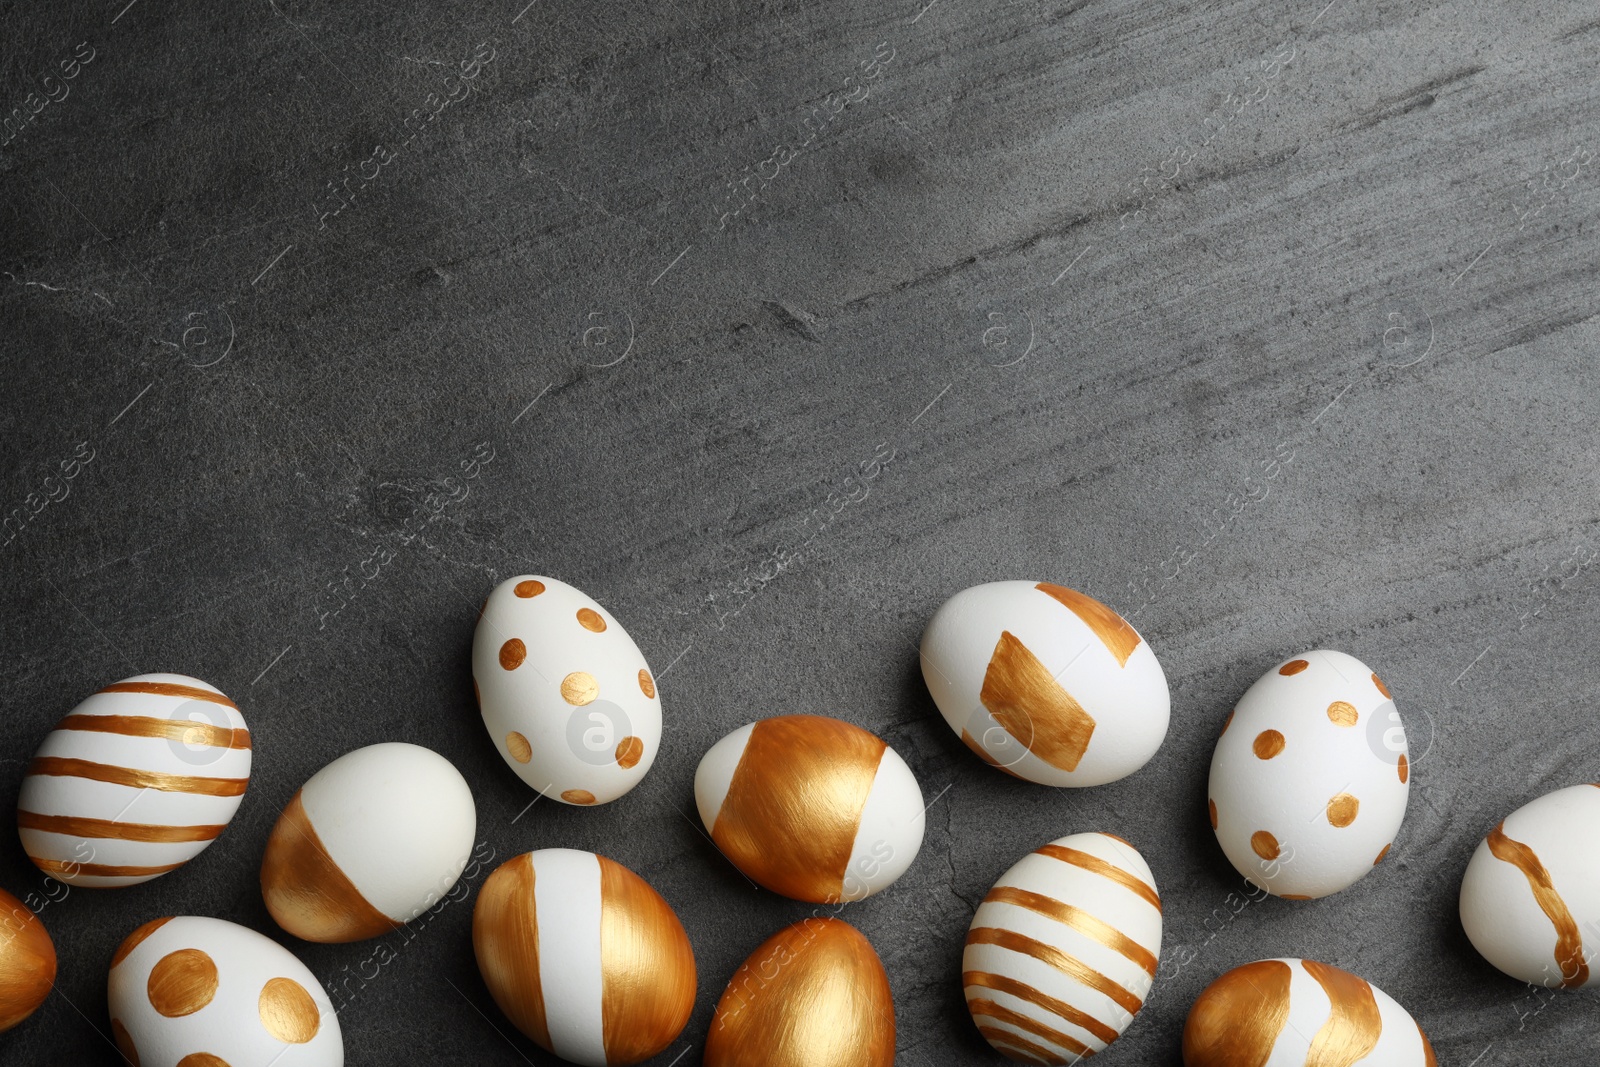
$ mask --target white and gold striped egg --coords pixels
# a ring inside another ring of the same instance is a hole
[[[1356,975],[1316,961],[1289,958],[1257,961],[1226,972],[1205,989],[1192,1006],[1183,1033],[1184,1067],[1327,1067],[1334,1064],[1361,1064],[1377,1067],[1437,1067],[1431,1044],[1409,1013],[1384,992]]]
[[[921,643],[922,676],[945,721],[982,760],[1017,777],[1054,787],[1084,787],[1108,783],[1136,772],[1154,755],[1167,733],[1171,701],[1163,670],[1148,643],[1118,613],[1083,593],[1047,582],[1000,581],[967,588],[945,602],[929,622]]]
[[[252,755],[250,734],[236,705],[216,688],[197,679],[172,673],[134,676],[106,687],[78,704],[44,740],[27,770],[18,800],[18,825],[23,847],[44,873],[78,887],[117,887],[141,883],[185,864],[221,833],[236,812],[247,785]]]
[[[246,927],[210,917],[181,916],[156,919],[141,926],[126,938],[113,956],[107,982],[113,1040],[128,1063],[141,1067],[340,1067],[345,1059],[339,1022],[328,996],[307,967],[278,943]]]
[[[479,969],[495,1002],[517,1028],[542,1047],[571,1062],[592,1067],[618,1067],[637,1063],[661,1052],[676,1039],[692,1013],[696,991],[695,963],[688,938],[672,907],[646,882],[623,866],[593,853],[567,849],[544,849],[512,858],[493,871],[480,891],[473,916],[473,942]]]
[[[601,606],[577,588],[549,577],[526,575],[503,581],[486,599],[474,637],[472,671],[481,714],[498,752],[524,782],[542,794],[576,806],[610,803],[638,784],[651,766],[659,749],[662,725],[661,706],[654,678],[638,647],[622,626]]]
[[[1062,838],[1029,853],[1002,875],[977,909],[967,935],[961,969],[967,1005],[981,1033],[997,1051],[1017,1061],[1066,1064],[1101,1051],[1124,1032],[1142,1006],[1157,972],[1162,930],[1161,905],[1152,874],[1139,852],[1124,840],[1105,833],[1081,833]]]
[[[1544,987],[1582,988],[1600,983],[1591,964],[1600,947],[1600,850],[1597,846],[1597,829],[1600,825],[1600,786],[1581,784],[1547,793],[1509,814],[1478,846],[1464,873],[1459,902],[1461,922],[1472,944],[1491,964],[1512,977]]]
[[[839,719],[793,714],[762,720],[729,733],[708,750],[696,770],[695,793],[698,812],[708,832],[723,854],[750,879],[773,891],[798,900],[823,903],[860,899],[882,890],[904,873],[919,852],[924,832],[924,806],[918,782],[900,755],[872,733]]]

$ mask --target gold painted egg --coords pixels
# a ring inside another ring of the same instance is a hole
[[[0,889],[0,1031],[8,1030],[25,1020],[41,1005],[51,992],[57,971],[57,958],[52,940],[39,917],[20,900]]]
[[[864,935],[842,919],[811,917],[785,928],[766,941],[737,969],[717,1005],[703,1055],[703,1067],[893,1067],[896,1036],[893,999],[883,964]]]
[[[657,1055],[675,1040],[691,1016],[696,992],[696,967],[687,935],[671,906],[643,880],[623,866],[593,853],[567,849],[544,849],[511,858],[493,872],[480,891],[473,916],[473,943],[480,972],[498,1007],[523,1034],[561,1058],[588,1067],[623,1067]]]

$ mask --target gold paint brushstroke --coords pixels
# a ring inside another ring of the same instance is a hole
[[[1314,1037],[1305,1061],[1305,1067],[1349,1067],[1366,1058],[1377,1045],[1382,1029],[1382,1019],[1370,984],[1355,975],[1313,960],[1302,960],[1302,966],[1322,987],[1332,1005],[1330,1016]]]
[[[961,978],[964,986],[990,989],[1011,995],[1052,1013],[1064,1020],[1083,1029],[1108,1044],[1119,1036],[1118,1031],[1084,1011],[1012,978],[983,971],[964,971]]]
[[[1042,582],[1034,587],[1056,600],[1072,611],[1088,626],[1123,667],[1141,641],[1140,636],[1119,614],[1100,602],[1082,593],[1063,586]]]
[[[1157,956],[1112,925],[1081,909],[1045,895],[1014,887],[995,887],[985,898],[985,902],[993,902],[1021,907],[1061,923],[1114,950],[1144,970],[1153,978],[1156,974],[1158,964]]]
[[[271,833],[260,868],[260,887],[266,907],[280,927],[301,939],[321,943],[345,943],[377,936],[404,925],[379,912],[359,891],[327,852],[304,808],[298,791],[282,812]]]
[[[969,931],[965,944],[970,945],[993,945],[1028,956],[1072,978],[1079,983],[1108,997],[1132,1015],[1142,1007],[1143,1000],[1110,978],[1053,946],[1013,931],[995,927],[978,927]]]
[[[1081,1041],[1034,1018],[1005,1007],[990,999],[980,997],[967,1000],[968,1009],[975,1019],[990,1018],[1013,1026],[1058,1045],[1079,1056],[1093,1055],[1093,1050]]]
[[[1556,936],[1555,959],[1563,977],[1562,986],[1568,988],[1582,987],[1588,981],[1589,971],[1583,948],[1582,938],[1576,921],[1554,885],[1550,875],[1532,848],[1505,835],[1503,821],[1487,837],[1486,842],[1493,856],[1518,868],[1524,874],[1536,902],[1555,928]]]
[[[238,710],[237,705],[224,695],[202,688],[173,683],[139,682],[128,681],[112,684],[101,689],[98,693],[136,693],[178,697],[215,703]]]
[[[1161,907],[1159,896],[1154,888],[1136,876],[1090,853],[1052,844],[1035,849],[1035,853],[1062,861],[1100,875],[1136,893],[1159,911]]]
[[[482,886],[474,909],[472,937],[476,960],[486,985],[499,1008],[522,1033],[547,1050],[552,1051],[540,979],[539,935],[535,903],[535,870],[530,852],[506,861],[492,873]]]
[[[1075,770],[1086,751],[1095,728],[1095,719],[1062,687],[1044,664],[1013,634],[1003,631],[992,654],[980,693],[980,701],[1007,733],[1039,758],[1053,766],[1069,772]]]
[[[1191,1007],[1183,1032],[1182,1047],[1184,1067],[1264,1067],[1288,1020],[1292,966],[1281,960],[1264,960],[1240,966],[1221,975],[1203,991]]]
[[[22,810],[18,810],[18,828],[63,834],[81,838],[108,839],[155,843],[199,842],[215,839],[225,828],[224,824],[179,826],[133,823],[79,816],[48,815]]]
[[[223,748],[248,750],[252,747],[249,729],[220,727],[208,723],[186,720],[123,715],[69,714],[58,724],[57,729],[113,733],[124,736],[165,738],[189,744]]]
[[[246,789],[249,779],[199,777],[133,769],[73,758],[35,756],[25,774],[76,777],[136,788],[148,788],[169,792],[181,792],[214,796],[242,796]]]
[[[696,995],[696,967],[687,934],[672,908],[651,886],[628,869],[604,857],[599,857],[601,908],[599,942],[601,966],[603,1043],[608,1063],[633,1064],[657,1055],[675,1040],[692,1014]]]

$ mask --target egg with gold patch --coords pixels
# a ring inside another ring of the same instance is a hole
[[[38,915],[20,900],[4,890],[0,890],[0,1032],[11,1029],[32,1015],[44,1001],[52,990],[57,970],[57,958],[53,942]]]
[[[784,928],[757,948],[734,973],[717,1005],[704,1050],[703,1067],[890,1067],[894,1062],[896,1030],[892,995],[884,967],[865,935],[838,918],[813,916]]]
[[[1223,725],[1212,759],[1206,814],[1227,858],[1250,883],[1289,900],[1323,897],[1352,885],[1388,856],[1403,819],[1409,791],[1410,766],[1405,732],[1387,685],[1366,664],[1343,652],[1315,649],[1274,666],[1245,692]]]
[[[1528,803],[1504,818],[1478,846],[1465,871],[1459,898],[1460,917],[1466,933],[1479,953],[1499,970],[1522,981],[1546,987],[1576,989],[1600,984],[1593,962],[1600,945],[1600,850],[1596,846],[1596,827],[1600,825],[1600,785],[1582,784],[1553,791]]]
[[[1138,851],[1123,839],[1106,833],[1080,833],[1048,843],[1025,856],[1002,875],[977,908],[967,935],[962,961],[962,980],[968,1008],[981,1034],[1000,1053],[1023,1062],[1070,1063],[1102,1051],[1126,1030],[1148,995],[1158,967],[1162,928],[1161,902],[1150,869]]]
[[[1274,1067],[1322,1067],[1333,1064],[1362,1064],[1386,1067],[1438,1067],[1431,1044],[1411,1015],[1388,995],[1358,976],[1317,961],[1287,958],[1256,961],[1226,972],[1207,987],[1191,1007],[1182,1036],[1184,1067],[1238,1067],[1270,1064]]]
[[[543,849],[508,859],[489,876],[479,893],[473,916],[473,943],[480,972],[497,1006],[523,1034],[564,1060],[589,1067],[618,1067],[638,1063],[663,1051],[679,1036],[694,1007],[697,974],[689,940],[674,910],[649,884],[620,864],[592,853],[568,849]]]
[[[1150,760],[1166,736],[1170,715],[1170,697],[1164,673],[1148,642],[1114,610],[1081,592],[1049,582],[999,581],[967,588],[943,603],[926,626],[920,650],[923,680],[947,724],[980,759],[1016,777],[1045,785],[1079,787],[1102,785],[1134,773]]]
[[[22,845],[41,872],[77,887],[118,887],[142,883],[184,865],[220,835],[236,812],[248,784],[252,755],[251,737],[237,706],[218,689],[196,678],[174,674],[144,674],[110,684],[75,706],[45,739],[26,769],[16,811]]]
[[[697,768],[694,786],[699,815],[714,843],[741,872],[765,888],[798,900],[821,903],[861,899],[887,887],[911,866],[924,835],[924,800],[914,775],[899,754],[871,732],[833,717],[790,715],[761,720],[731,732],[708,750]]]
[[[215,918],[182,916],[155,919],[137,928],[121,944],[112,958],[108,979],[110,1027],[117,1049],[135,1067],[341,1067],[344,1054],[338,1017],[322,986],[302,962],[274,941],[246,927]]]
[[[328,943],[353,941],[378,936],[422,915],[454,887],[474,847],[476,820],[471,790],[450,761],[423,746],[388,741],[358,749],[337,758],[308,779],[281,813],[268,841],[260,870],[262,895],[269,912],[282,928],[305,940]]]
[[[608,611],[577,588],[547,576],[523,575],[504,581],[487,596],[476,628],[472,657],[473,682],[482,717],[497,751],[522,780],[539,793],[568,804],[584,806],[610,803],[638,784],[655,760],[661,740],[661,706],[653,673],[632,638]]]

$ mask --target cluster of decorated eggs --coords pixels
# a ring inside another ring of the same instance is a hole
[[[1018,779],[1066,788],[1101,785],[1130,775],[1151,760],[1167,733],[1171,704],[1163,670],[1147,641],[1118,613],[1086,595],[1052,583],[1012,581],[975,586],[950,598],[929,621],[921,647],[922,676],[945,722],[982,761]],[[1342,652],[1315,650],[1279,663],[1246,691],[1223,724],[1211,764],[1207,816],[1225,855],[1251,884],[1287,900],[1323,897],[1347,887],[1387,857],[1404,815],[1411,771],[1404,730],[1387,686],[1365,665]],[[237,706],[213,686],[186,676],[150,673],[114,683],[81,702],[48,735],[27,770],[16,810],[22,845],[42,872],[78,887],[131,886],[182,866],[223,832],[249,784],[252,737]],[[638,1063],[669,1047],[693,1013],[698,983],[691,942],[672,907],[641,877],[606,856],[551,847],[508,859],[482,885],[471,932],[479,970],[497,1006],[524,1035],[566,1061],[598,1067]],[[1150,868],[1133,845],[1109,833],[1078,833],[1038,846],[1001,875],[972,916],[960,977],[976,1028],[1000,1054],[1023,1062],[1070,1063],[1103,1050],[1129,1026],[1154,984],[1161,950],[1161,900]],[[910,867],[923,842],[924,797],[907,763],[878,736],[838,718],[781,714],[734,729],[703,754],[693,784],[706,834],[751,881],[795,900],[840,905],[885,890]],[[510,768],[540,795],[581,807],[613,802],[640,782],[660,750],[663,717],[655,676],[620,622],[579,590],[547,576],[518,576],[493,589],[481,611],[471,656],[474,691],[491,740]],[[264,849],[259,882],[268,912],[285,931],[310,942],[370,939],[417,918],[456,886],[475,843],[472,791],[449,761],[422,746],[384,742],[346,753],[311,776],[283,808]],[[343,1064],[339,1022],[327,995],[299,959],[262,934],[215,918],[172,916],[148,920],[124,940],[109,965],[110,1032],[133,1065]],[[889,1067],[895,1056],[894,1012],[886,971],[864,935],[838,918],[812,917],[773,934],[734,973],[718,1003],[703,1061],[712,1067]],[[1549,986],[1580,987],[1591,981],[1584,936],[1600,942],[1600,856],[1575,829],[1600,823],[1600,788],[1582,784],[1530,802],[1491,831],[1467,867],[1459,902],[1464,929],[1483,956],[1510,976]],[[1253,962],[1218,977],[1193,1004],[1182,1040],[1186,1067],[1366,1062],[1433,1067],[1430,1044],[1401,1006],[1359,977],[1317,961],[1286,958]],[[55,981],[56,951],[36,914],[1,890],[0,1031],[20,1023],[40,1005]]]

